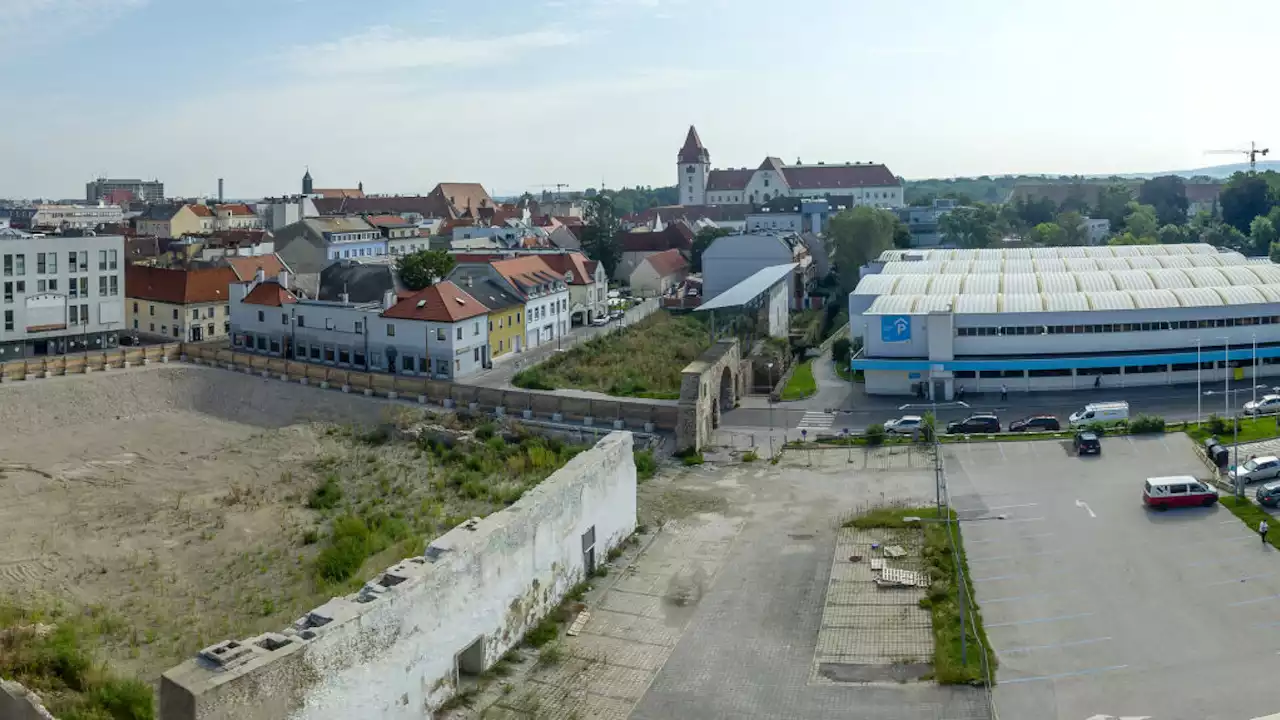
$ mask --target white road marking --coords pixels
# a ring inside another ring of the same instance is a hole
[[[1097,518],[1096,514],[1092,510],[1087,503],[1077,499],[1074,504],[1078,507],[1084,508],[1088,513],[1091,518]]]
[[[810,411],[805,412],[796,429],[812,429],[823,430],[828,429],[833,425],[834,419],[834,415],[818,411]]]

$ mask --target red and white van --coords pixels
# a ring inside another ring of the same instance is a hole
[[[1191,476],[1168,476],[1147,479],[1144,486],[1143,501],[1146,506],[1159,510],[1164,510],[1169,508],[1212,505],[1218,501],[1218,494],[1211,486]]]

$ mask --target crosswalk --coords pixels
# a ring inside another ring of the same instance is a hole
[[[818,411],[810,411],[805,412],[796,429],[814,431],[830,429],[834,422],[835,418],[834,414]]]

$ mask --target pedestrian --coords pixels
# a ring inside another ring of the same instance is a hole
[[[1095,379],[1094,386],[1095,389],[1100,388],[1101,384],[1101,375],[1097,375]]]
[[[1006,384],[1002,383],[1001,386],[1001,402],[1007,401],[1008,395],[1008,389]]]
[[[1265,519],[1259,523],[1259,528],[1258,528],[1261,540],[1264,545],[1267,543],[1267,536],[1269,529],[1269,525]]]

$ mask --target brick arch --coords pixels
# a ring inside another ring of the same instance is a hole
[[[709,443],[715,429],[720,425],[723,412],[732,409],[745,391],[744,380],[751,374],[742,372],[740,347],[737,340],[725,340],[715,344],[683,370],[677,429],[677,449],[699,451]]]

